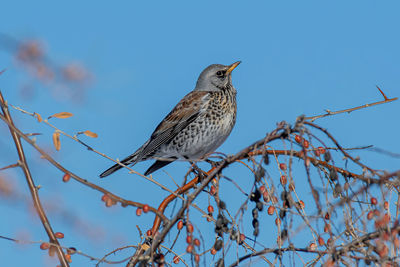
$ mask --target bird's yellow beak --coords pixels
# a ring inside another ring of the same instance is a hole
[[[230,65],[227,71],[226,70],[227,74],[229,74],[242,62],[240,61],[238,61]]]

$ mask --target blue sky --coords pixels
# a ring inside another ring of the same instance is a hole
[[[230,137],[218,150],[232,155],[262,137],[280,121],[285,120],[292,124],[300,114],[313,115],[322,113],[325,109],[336,110],[383,100],[374,85],[379,85],[389,97],[398,97],[400,93],[400,39],[398,32],[400,3],[396,1],[217,1],[161,1],[141,2],[71,1],[64,3],[49,1],[34,2],[30,1],[8,2],[0,12],[0,32],[21,40],[34,38],[43,42],[47,55],[59,65],[80,62],[94,75],[82,99],[75,101],[65,97],[53,96],[54,88],[38,82],[19,68],[9,51],[0,48],[0,69],[8,69],[0,78],[0,88],[10,103],[46,116],[63,111],[75,113],[73,118],[53,121],[58,127],[71,134],[88,129],[100,135],[97,139],[82,138],[95,148],[114,158],[122,158],[133,152],[146,140],[160,121],[183,96],[193,89],[199,73],[207,66],[214,63],[230,64],[240,59],[243,63],[233,72],[233,83],[237,89],[238,111],[237,123]],[[59,205],[69,216],[52,211],[49,216],[54,228],[66,233],[65,245],[76,247],[93,256],[101,257],[114,248],[139,242],[135,225],[140,225],[145,231],[153,219],[152,214],[136,218],[134,209],[117,207],[106,209],[99,200],[102,195],[75,182],[64,184],[60,181],[63,174],[39,160],[37,154],[27,147],[32,172],[38,184],[43,185],[40,193],[45,202]],[[165,192],[137,176],[129,174],[124,170],[104,180],[98,179],[98,174],[110,166],[111,162],[86,150],[75,142],[63,138],[61,152],[52,152],[51,136],[52,130],[17,112],[13,112],[14,119],[25,132],[42,132],[37,142],[50,150],[63,165],[82,176],[126,198],[157,206]],[[398,115],[400,101],[316,121],[329,130],[346,147],[372,145],[396,153],[400,152]],[[29,240],[45,240],[46,236],[35,216],[21,203],[8,202],[0,207],[0,212],[8,215],[0,223],[1,235],[17,237],[22,233],[29,233]],[[1,255],[7,266],[21,266],[29,261],[41,266],[48,263],[48,257],[34,245],[19,246],[0,239]],[[399,159],[367,151],[353,153],[374,167],[391,171],[398,169]],[[179,182],[189,166],[181,161],[154,174],[154,178],[174,189],[169,174]],[[1,166],[13,163],[15,152],[5,127],[1,126]],[[22,175],[17,169],[4,172],[21,194],[28,196]],[[245,169],[233,168],[227,170],[248,192],[251,176]],[[237,191],[228,184],[224,194],[225,201],[237,209],[241,202],[234,198]],[[32,97],[28,98],[21,96],[21,89],[28,84],[33,87]],[[89,261],[84,257],[74,256],[74,266],[87,266]],[[87,223],[72,227],[67,219],[73,216]],[[137,164],[134,169],[143,173],[151,162]],[[262,243],[269,246],[275,245],[266,238]],[[181,253],[185,247],[176,247]],[[267,228],[262,234],[267,235]]]

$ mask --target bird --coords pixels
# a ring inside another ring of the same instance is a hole
[[[178,103],[156,128],[149,139],[138,149],[132,154],[120,161],[124,166],[133,165],[139,162],[151,159],[156,160],[147,170],[144,174],[146,176],[167,165],[176,160],[196,161],[201,160],[216,150],[227,138],[230,134],[235,124],[237,108],[236,97],[237,92],[232,83],[231,73],[242,61],[237,61],[230,65],[213,64],[205,68],[199,76],[194,89],[185,96]],[[100,174],[101,179],[124,167],[120,164],[116,164],[111,167]]]

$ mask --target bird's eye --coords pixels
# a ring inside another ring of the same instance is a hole
[[[224,72],[222,71],[217,71],[216,74],[219,78],[220,77],[224,76]]]

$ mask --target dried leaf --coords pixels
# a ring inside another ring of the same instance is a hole
[[[86,136],[93,138],[97,138],[99,136],[97,134],[88,130],[87,130],[83,132]]]
[[[43,121],[43,120],[40,114],[36,113],[35,114],[37,119],[39,123]]]
[[[145,251],[149,249],[151,247],[147,244],[145,243],[143,244],[142,244],[141,248]]]
[[[72,116],[73,116],[73,114],[69,112],[62,112],[54,114],[49,117],[50,118],[54,117],[64,119],[64,118],[68,118]]]
[[[52,138],[53,136],[53,142],[56,150],[59,151],[61,147],[60,138],[60,133],[58,132],[54,132]]]

